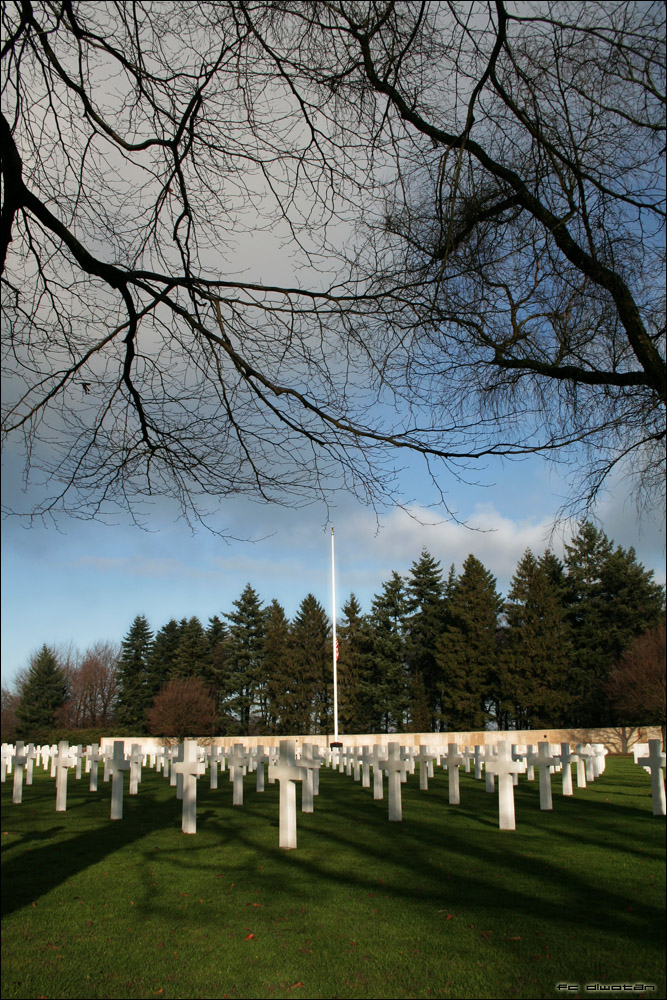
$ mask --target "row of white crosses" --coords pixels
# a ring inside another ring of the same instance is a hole
[[[296,848],[296,781],[302,782],[302,812],[313,812],[313,795],[317,793],[318,770],[323,761],[314,747],[304,743],[299,762],[294,741],[282,741],[278,760],[259,746],[254,754],[237,743],[230,752],[210,747],[207,762],[202,760],[195,740],[187,740],[179,748],[165,749],[155,756],[154,762],[167,775],[171,762],[171,779],[183,804],[182,830],[187,834],[196,833],[196,782],[209,764],[211,771],[211,787],[217,787],[217,769],[228,758],[234,805],[243,804],[243,775],[249,767],[257,770],[257,791],[264,791],[264,764],[269,763],[269,780],[280,782],[280,846],[287,849]],[[571,763],[576,760],[578,767],[578,784],[586,785],[584,766],[593,779],[603,766],[604,757],[599,748],[578,746],[573,755],[567,743],[562,743],[560,755],[552,755],[549,743],[540,743],[536,752],[532,746],[523,751],[501,740],[496,749],[479,747],[459,753],[457,744],[449,744],[447,752],[439,754],[442,765],[449,771],[449,804],[460,804],[459,769],[475,760],[475,777],[481,777],[482,765],[486,770],[487,789],[494,792],[494,778],[498,777],[499,825],[501,829],[515,829],[513,788],[519,773],[539,771],[541,809],[552,809],[550,774],[557,765],[562,766],[563,794],[572,795]],[[389,821],[402,820],[401,785],[416,762],[420,763],[420,788],[427,789],[427,779],[437,755],[422,748],[417,753],[390,742],[385,757],[380,746],[347,749],[342,753],[325,751],[325,761],[361,778],[364,787],[370,787],[370,767],[374,770],[374,798],[383,799],[382,777],[387,774]],[[139,745],[132,745],[129,759],[125,759],[123,742],[116,741],[112,753],[102,754],[97,747],[89,747],[85,756],[91,790],[97,789],[97,764],[102,759],[105,764],[105,780],[112,779],[111,819],[121,819],[123,811],[123,773],[130,769],[130,793],[136,794],[144,755]],[[69,749],[66,742],[50,749],[52,775],[56,777],[56,811],[66,809],[67,770],[74,765],[80,777],[83,755],[80,748]],[[664,786],[660,777],[660,768],[665,766],[665,754],[660,755],[660,741],[652,741],[651,756],[640,760],[652,772],[654,792],[654,814],[664,814]],[[38,753],[19,743],[10,759],[14,766],[14,801],[20,803],[23,771]],[[42,756],[43,763],[49,762],[47,754]]]
[[[635,752],[635,763],[645,768],[651,775],[653,811],[653,815],[666,815],[666,805],[665,784],[662,772],[666,769],[666,755],[661,746],[661,739],[648,740],[645,755]]]

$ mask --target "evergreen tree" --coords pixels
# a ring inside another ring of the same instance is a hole
[[[63,707],[67,697],[67,685],[64,671],[60,666],[53,650],[44,645],[40,651],[32,657],[30,667],[16,709],[17,723],[17,732],[20,738],[37,742],[47,737],[48,731],[54,727],[54,715]]]
[[[420,722],[419,731],[435,731],[440,728],[441,712],[440,698],[442,687],[440,668],[437,661],[437,644],[445,626],[446,615],[445,592],[440,565],[424,548],[419,560],[412,565],[407,581],[407,605],[406,652],[411,694],[415,701],[410,712],[414,725]]]
[[[205,631],[199,619],[195,615],[188,620],[183,619],[180,624],[178,642],[175,650],[173,666],[170,672],[170,679],[179,679],[197,676],[202,678],[207,674],[210,649],[210,645]]]
[[[502,601],[496,589],[496,580],[472,554],[467,557],[448,605],[448,615],[445,628],[437,643],[436,659],[442,678],[442,712],[446,728],[451,731],[470,730],[483,730],[489,717],[488,695],[497,666],[498,648],[497,637]]]
[[[570,723],[577,726],[599,726],[612,724],[614,712],[609,702],[607,684],[610,670],[635,638],[658,624],[662,620],[664,605],[664,590],[652,581],[653,574],[637,562],[634,550],[614,547],[605,534],[590,522],[585,522],[572,542],[566,546],[565,562],[567,574],[566,608],[572,634],[573,649],[571,682],[575,702]]]
[[[153,701],[156,692],[153,678],[149,666],[149,662],[152,644],[152,632],[146,618],[139,614],[134,620],[128,633],[121,643],[121,652],[117,669],[117,718],[119,725],[127,727],[138,733],[144,732],[146,724],[146,714]]]
[[[249,734],[253,712],[257,705],[257,701],[266,684],[263,659],[265,628],[265,617],[259,597],[251,585],[247,584],[238,600],[232,602],[236,610],[225,615],[229,622],[229,632],[227,664],[229,685],[224,707],[238,721],[241,734]]]
[[[153,699],[167,684],[175,674],[176,660],[181,635],[182,625],[174,619],[170,619],[156,634],[149,651],[147,684]]]
[[[368,620],[361,614],[361,607],[353,592],[343,607],[343,617],[338,627],[337,634],[339,653],[337,664],[338,690],[338,708],[339,732],[348,734],[368,732],[369,718],[366,709],[373,682],[373,675]]]
[[[219,712],[226,699],[228,692],[227,682],[228,676],[229,631],[227,625],[215,614],[209,619],[209,623],[206,633],[206,640],[208,648],[205,660],[205,668],[201,676],[215,701],[216,708]]]
[[[312,732],[329,734],[332,727],[332,700],[331,632],[329,620],[323,607],[312,594],[308,594],[301,603],[299,610],[292,625],[292,678],[287,694],[287,714],[292,734],[308,734]]]
[[[370,629],[371,663],[367,684],[362,692],[362,710],[368,721],[368,730],[372,732],[386,732],[403,730],[407,720],[409,696],[406,668],[406,648],[405,635],[407,612],[407,600],[404,582],[398,573],[394,571],[390,579],[383,585],[381,593],[374,597],[369,621]]]
[[[265,611],[265,630],[263,654],[265,675],[267,680],[266,696],[267,708],[266,732],[290,736],[289,711],[289,692],[293,680],[292,649],[289,622],[280,603],[274,599]]]
[[[511,714],[516,729],[531,729],[566,725],[569,719],[572,701],[570,680],[571,643],[565,609],[562,602],[562,586],[558,585],[557,567],[560,562],[549,552],[538,561],[528,548],[518,564],[505,607],[506,630],[503,657],[502,707]]]

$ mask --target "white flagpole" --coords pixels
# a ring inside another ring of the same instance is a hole
[[[331,531],[332,601],[332,627],[333,649],[333,686],[334,708],[334,742],[338,742],[338,709],[337,686],[337,649],[336,626],[336,602],[335,579],[334,538],[334,529],[332,525]]]

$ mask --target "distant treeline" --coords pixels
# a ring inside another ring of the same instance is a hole
[[[518,563],[506,601],[497,592],[495,579],[474,555],[469,555],[458,575],[453,564],[447,574],[425,549],[404,578],[394,571],[365,613],[353,593],[345,602],[337,629],[339,655],[337,661],[339,729],[341,733],[466,730],[596,726],[613,724],[621,710],[624,724],[660,722],[660,672],[664,702],[664,652],[656,681],[650,671],[641,682],[645,704],[629,708],[619,670],[634,655],[633,677],[660,653],[636,653],[638,640],[662,626],[665,594],[635,557],[635,550],[618,547],[590,522],[583,523],[560,561],[550,550],[537,557],[528,549]],[[209,619],[206,628],[197,617],[166,622],[155,634],[143,614],[135,618],[115,658],[108,644],[97,644],[78,665],[63,666],[45,646],[22,679],[22,691],[15,692],[18,735],[28,736],[54,719],[64,726],[114,725],[128,732],[207,731],[223,735],[332,733],[333,727],[332,638],[328,614],[312,594],[305,596],[292,622],[276,599],[265,607],[249,583],[229,611]],[[105,663],[108,684],[89,691],[77,671],[94,677]],[[53,698],[40,718],[36,710],[50,670]],[[39,681],[34,675],[36,663],[50,656],[53,661]],[[200,701],[187,701],[195,690]]]

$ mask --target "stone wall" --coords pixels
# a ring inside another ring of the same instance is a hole
[[[535,744],[545,740],[551,743],[569,742],[572,747],[579,743],[603,743],[610,753],[624,754],[630,752],[635,743],[661,738],[661,728],[656,727],[622,727],[598,729],[556,729],[508,731],[474,731],[451,733],[407,733],[339,735],[339,742],[345,746],[386,745],[391,742],[398,742],[405,746],[425,746],[446,749],[447,743],[455,743],[462,747],[490,744],[494,744],[501,740],[507,740],[515,744]],[[220,737],[204,737],[198,741],[205,745],[231,746],[236,742],[248,747],[262,746],[277,747],[282,739],[294,739],[298,742],[326,746],[334,740],[332,734],[328,736],[318,735]],[[129,752],[132,743],[141,743],[146,752],[166,741],[152,737],[124,737],[125,750]],[[103,747],[122,737],[111,737],[100,740]]]

